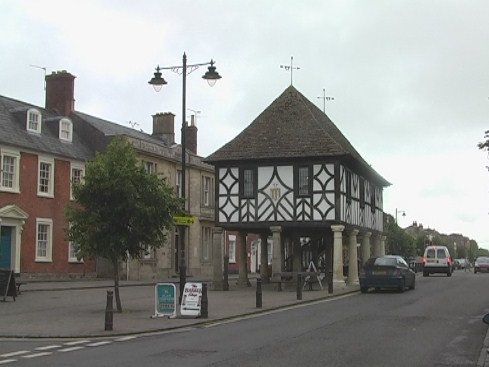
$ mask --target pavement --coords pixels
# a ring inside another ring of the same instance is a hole
[[[332,294],[328,293],[327,284],[323,284],[323,291],[315,284],[313,290],[303,289],[302,299],[298,300],[296,288],[291,287],[278,292],[276,284],[262,284],[262,307],[257,307],[256,278],[250,278],[251,287],[238,287],[236,279],[229,279],[229,291],[214,291],[208,287],[208,318],[181,316],[179,310],[176,318],[160,317],[156,318],[152,317],[155,313],[155,283],[175,283],[178,295],[179,289],[178,281],[172,279],[155,282],[131,281],[120,281],[120,293],[123,313],[113,313],[112,331],[105,331],[107,292],[114,289],[114,281],[107,279],[94,279],[63,281],[32,281],[21,285],[20,292],[15,301],[11,297],[7,297],[5,303],[0,296],[0,337],[7,338],[71,338],[104,337],[156,332],[197,325],[211,323],[264,312],[291,306],[339,296],[359,291],[358,285],[350,286],[334,286]],[[187,281],[199,282],[189,278]]]

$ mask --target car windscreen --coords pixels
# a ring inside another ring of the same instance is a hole
[[[480,257],[476,259],[476,262],[481,263],[489,263],[489,258],[485,257]]]
[[[446,254],[444,249],[438,249],[437,252],[437,257],[440,259],[446,258]]]
[[[396,258],[386,257],[379,257],[377,258],[376,258],[373,265],[376,266],[394,266],[397,264],[397,260]]]

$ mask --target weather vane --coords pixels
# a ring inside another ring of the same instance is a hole
[[[320,96],[316,98],[324,100],[323,101],[323,113],[325,113],[325,102],[328,101],[334,100],[334,97],[328,96],[326,96],[325,90],[323,87],[323,96]]]
[[[301,68],[299,67],[294,67],[293,64],[293,56],[291,56],[291,60],[290,65],[280,65],[280,68],[284,68],[286,71],[290,70],[291,76],[291,85],[293,85],[293,72],[294,70],[298,70]]]

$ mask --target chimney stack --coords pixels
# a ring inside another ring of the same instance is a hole
[[[66,71],[62,71],[54,72],[46,77],[46,98],[45,105],[46,109],[55,111],[62,116],[69,116],[74,110],[74,80],[76,77]]]
[[[191,115],[191,122],[190,126],[187,125],[185,134],[186,142],[186,148],[190,151],[196,155],[197,153],[197,132],[198,130],[195,124],[195,115]]]
[[[164,113],[158,113],[153,116],[153,129],[152,136],[156,137],[156,138],[160,139],[170,146],[175,144],[174,119],[175,115],[170,112]]]

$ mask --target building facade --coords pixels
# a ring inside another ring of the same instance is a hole
[[[383,233],[383,188],[390,184],[370,167],[327,116],[291,85],[238,136],[208,157],[206,161],[215,166],[216,184],[216,218],[215,245],[218,249],[225,231],[235,231],[243,239],[238,243],[246,243],[246,237],[251,233],[259,236],[261,244],[272,240],[272,278],[278,280],[286,274],[301,272],[308,269],[311,263],[332,273],[335,282],[344,284],[345,278],[352,283],[358,282],[358,259],[366,260],[372,253],[381,254],[385,252]],[[248,285],[246,262],[241,260],[239,266],[239,284]],[[260,246],[260,263],[265,264],[269,256],[266,246]],[[268,281],[267,267],[260,267],[262,280]],[[221,265],[216,263],[216,277],[214,282],[218,287],[222,282],[217,272]],[[245,247],[240,246],[241,259],[246,259],[247,255]]]
[[[170,113],[160,113],[153,116],[153,133],[147,133],[74,110],[74,76],[64,71],[46,76],[46,107],[42,108],[5,97],[0,97],[0,149],[1,157],[0,216],[0,231],[2,238],[0,256],[0,267],[11,268],[24,277],[52,277],[113,276],[111,264],[102,259],[92,260],[77,260],[72,247],[64,238],[64,207],[71,199],[71,181],[83,179],[85,162],[94,157],[96,152],[102,152],[113,137],[122,136],[132,144],[147,171],[161,176],[181,194],[182,164],[182,146],[174,142],[174,115]],[[212,228],[214,224],[214,168],[197,155],[197,127],[193,120],[187,128],[186,175],[186,210],[194,219],[194,223],[184,227],[185,243],[185,259],[188,275],[212,277]],[[165,279],[178,274],[182,250],[178,246],[181,233],[176,226],[161,248],[148,251],[141,260],[131,260],[121,265],[120,274],[124,279],[145,280]]]

